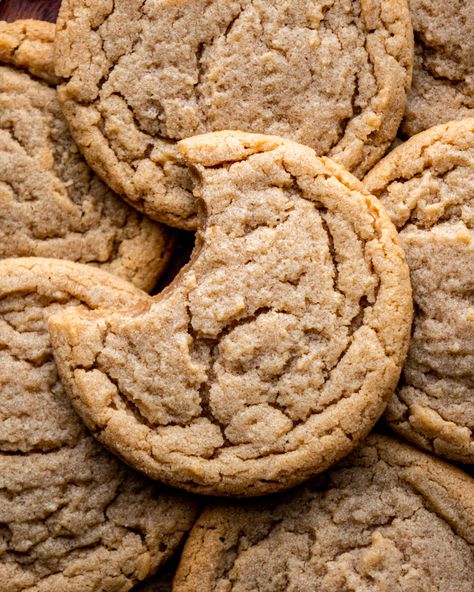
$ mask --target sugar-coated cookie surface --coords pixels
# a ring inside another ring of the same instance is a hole
[[[99,307],[141,305],[148,297],[127,282],[94,268],[66,261],[36,258],[0,260],[0,587],[3,592],[81,592],[87,591],[124,592],[156,570],[173,552],[194,521],[196,509],[194,501],[144,479],[102,448],[88,432],[71,406],[58,379],[47,330],[47,320],[50,315],[66,307],[78,309],[95,309]]]
[[[145,290],[151,290],[165,267],[172,249],[171,235],[164,227],[144,217],[122,201],[89,168],[72,139],[58,103],[52,59],[55,25],[38,21],[17,21],[13,23],[0,22],[0,203],[0,257],[35,256],[62,258],[99,266],[134,283]]]
[[[280,496],[258,504],[236,505],[210,504],[197,521],[186,544],[172,592],[256,592],[308,592],[375,591],[390,590],[394,592],[471,592],[474,588],[474,480],[458,470],[415,449],[388,438],[372,435],[356,452],[334,469],[287,496]]]
[[[131,204],[158,220],[187,229],[196,227],[196,205],[187,171],[176,145],[177,140],[206,132],[229,129],[280,135],[314,148],[319,155],[329,155],[360,177],[381,157],[395,135],[402,116],[411,79],[413,56],[412,28],[406,0],[351,1],[343,0],[175,0],[98,0],[92,3],[85,0],[63,0],[59,16],[56,43],[56,73],[65,80],[60,90],[61,103],[75,138],[92,167],[121,195],[125,195]]]
[[[381,161],[365,178],[364,185],[379,198],[399,231],[410,269],[415,307],[414,323],[408,356],[399,386],[387,409],[386,417],[394,429],[420,446],[449,458],[468,463],[474,463],[474,368],[473,364],[474,336],[474,198],[472,190],[474,182],[474,118],[439,125],[419,134],[397,148]]]
[[[330,159],[316,157],[314,150],[277,137],[233,132],[218,132],[183,140],[179,146],[185,159],[194,167],[199,178],[196,193],[203,202],[200,230],[191,263],[162,295],[150,300],[147,310],[56,315],[49,323],[60,373],[73,405],[99,439],[132,465],[155,478],[195,492],[245,496],[285,489],[330,466],[354,447],[378,419],[394,389],[408,345],[412,306],[408,271],[395,229],[377,201],[363,190],[359,181]]]
[[[411,14],[415,36],[415,54],[412,89],[409,95],[402,128],[403,133],[411,136],[435,125],[447,122],[451,120],[474,116],[474,3],[470,0],[409,0]]]

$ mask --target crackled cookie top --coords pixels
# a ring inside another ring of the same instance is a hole
[[[194,165],[200,177],[197,193],[203,201],[203,220],[192,262],[164,294],[151,301],[148,310],[59,315],[50,321],[54,349],[62,378],[72,402],[99,439],[133,465],[155,478],[198,492],[231,495],[253,495],[286,488],[331,465],[354,447],[378,419],[396,384],[407,345],[412,314],[408,271],[392,224],[376,200],[363,191],[358,181],[329,159],[317,157],[311,149],[276,137],[230,132],[216,132],[182,141],[180,147],[186,160]]]
[[[153,572],[174,550],[193,521],[195,509],[192,502],[142,478],[103,449],[87,431],[71,406],[59,382],[47,330],[47,318],[64,307],[92,309],[103,306],[119,306],[143,303],[146,295],[126,282],[98,270],[66,261],[36,258],[0,260],[0,579],[2,592],[72,592],[95,590],[115,592],[126,591]]]
[[[319,155],[330,155],[360,176],[378,160],[395,136],[403,113],[413,60],[411,24],[406,0],[382,0],[376,2],[337,0],[164,0],[100,0],[93,3],[83,0],[64,0],[60,10],[56,48],[56,73],[66,80],[59,93],[63,108],[75,138],[92,166],[112,187],[136,207],[160,221],[186,228],[196,227],[196,203],[190,191],[191,182],[176,146],[178,140],[204,132],[231,129],[279,135],[313,147]]]
[[[472,189],[474,182],[474,118],[437,126],[418,135],[396,149],[377,165],[364,180],[365,187],[381,200],[398,229],[410,269],[415,307],[415,316],[409,353],[398,389],[388,408],[386,416],[393,428],[419,445],[449,458],[469,463],[474,463],[474,368],[473,364],[474,340],[474,197]]]
[[[474,480],[458,470],[419,451],[388,438],[371,435],[360,449],[335,469],[288,496],[271,499],[259,504],[211,506],[203,512],[188,538],[172,592],[193,592],[198,589],[210,592],[303,592],[314,590],[320,592],[366,592],[388,590],[399,592],[437,591],[442,592],[471,592],[474,588]]]
[[[151,290],[166,264],[171,247],[170,236],[162,226],[149,220],[127,205],[96,176],[84,161],[70,135],[57,100],[52,62],[54,26],[48,23],[33,21],[18,21],[14,23],[0,23],[0,257],[35,256],[62,258],[99,266],[132,282],[143,289]]]
[[[441,123],[474,116],[474,3],[470,0],[409,0],[410,8],[415,36],[415,53],[412,90],[408,98],[402,129],[404,133],[410,136]]]

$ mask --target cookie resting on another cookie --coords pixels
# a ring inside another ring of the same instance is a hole
[[[410,86],[413,60],[413,37],[407,0],[380,0],[376,2],[337,0],[169,0],[154,1],[132,0],[63,0],[58,20],[56,43],[56,72],[64,81],[59,90],[60,100],[75,139],[96,172],[135,207],[162,222],[188,229],[196,228],[196,203],[186,166],[177,149],[177,140],[206,132],[231,129],[283,136],[314,148],[319,155],[329,155],[360,177],[380,158],[397,133]]]
[[[196,505],[194,501],[147,480],[124,465],[101,447],[87,431],[69,403],[58,378],[46,325],[50,315],[66,307],[78,309],[95,309],[99,307],[143,305],[148,296],[121,279],[88,266],[54,259],[21,258],[0,261],[0,587],[3,592],[127,592],[137,582],[151,575],[175,550],[195,519]]]
[[[52,60],[55,25],[37,21],[18,21],[13,23],[0,23],[0,257],[38,256],[68,259],[101,267],[130,281],[142,289],[151,290],[165,267],[172,249],[171,235],[164,227],[139,214],[120,199],[89,168],[72,140],[58,102]]]
[[[409,0],[410,8],[415,36],[415,53],[412,88],[408,98],[405,114],[401,129],[404,134],[411,136],[431,127],[451,120],[474,116],[474,2],[470,0]]]
[[[165,292],[149,302],[146,309],[56,315],[49,325],[61,378],[75,407],[99,440],[133,466],[155,478],[195,492],[247,496],[288,488],[323,470],[351,451],[377,421],[396,385],[408,345],[412,308],[409,274],[395,229],[377,200],[364,191],[359,181],[330,159],[317,157],[314,150],[277,137],[233,132],[217,132],[181,141],[180,150],[198,174],[196,194],[203,200],[201,224],[191,262]]]
[[[474,464],[474,151],[474,118],[438,125],[415,136],[394,150],[373,169],[364,180],[365,187],[381,200],[397,229],[410,267],[415,307],[414,323],[410,348],[399,386],[387,409],[386,416],[392,428],[418,445],[451,459]]]
[[[372,435],[357,451],[334,469],[289,495],[277,497],[258,504],[216,504],[203,512],[188,538],[174,582],[173,592],[300,592],[382,592],[471,592],[474,588],[474,480],[460,471],[415,449],[388,438]]]

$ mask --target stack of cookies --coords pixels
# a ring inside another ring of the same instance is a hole
[[[474,69],[473,56],[474,10],[469,0],[359,0],[63,0],[56,25],[36,20],[0,21],[0,592],[362,592],[474,592]],[[186,266],[184,244],[196,242]]]

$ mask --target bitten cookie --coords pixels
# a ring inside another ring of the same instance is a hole
[[[53,52],[54,25],[38,21],[18,21],[14,23],[0,23],[0,258],[30,255],[68,259],[99,266],[130,281],[142,289],[151,290],[166,265],[172,246],[171,235],[164,227],[149,220],[128,206],[101,181],[85,163],[70,135],[57,100],[52,60]]]
[[[386,418],[395,430],[418,445],[449,458],[467,463],[474,463],[474,299],[474,198],[472,190],[474,183],[474,118],[434,127],[414,137],[394,150],[374,168],[364,180],[365,187],[380,199],[398,230],[411,272],[415,312],[410,349],[399,386],[387,409]]]
[[[256,592],[308,592],[376,591],[411,592],[427,591],[446,592],[472,592],[474,585],[474,480],[462,472],[413,448],[388,438],[372,435],[354,454],[334,469],[289,495],[271,499],[259,504],[233,505],[215,504],[203,512],[188,538],[174,582],[173,592]]]
[[[176,145],[178,140],[201,133],[229,129],[280,135],[314,148],[318,154],[331,156],[361,177],[382,155],[395,136],[402,117],[411,80],[413,45],[411,22],[406,0],[353,1],[339,0],[194,0],[147,2],[140,0],[99,0],[93,3],[85,0],[63,0],[59,16],[56,43],[56,73],[65,80],[59,93],[62,106],[75,138],[94,170],[131,204],[158,221],[193,230],[196,225],[196,202],[191,193],[191,181]]]
[[[199,175],[197,194],[203,202],[201,228],[191,263],[165,292],[141,310],[57,315],[49,324],[61,377],[73,404],[100,441],[122,456],[128,463],[155,478],[195,492],[243,496],[257,495],[287,488],[330,466],[352,449],[377,421],[395,387],[408,345],[412,306],[409,274],[395,229],[377,200],[364,191],[358,180],[328,158],[320,158],[309,148],[276,137],[232,132],[218,132],[181,141],[180,150]]]
[[[435,125],[447,122],[451,120],[474,116],[474,3],[470,0],[409,0],[410,8],[415,36],[415,54],[412,89],[409,95],[402,127],[403,133],[411,136]]]
[[[160,564],[170,556],[194,521],[196,508],[191,500],[142,478],[103,449],[87,431],[69,403],[58,379],[46,325],[49,316],[62,308],[89,309],[113,306],[143,306],[146,295],[126,282],[99,270],[66,261],[36,258],[0,260],[0,580],[2,592],[83,592],[87,590],[106,592],[128,591],[137,582],[154,573]]]

